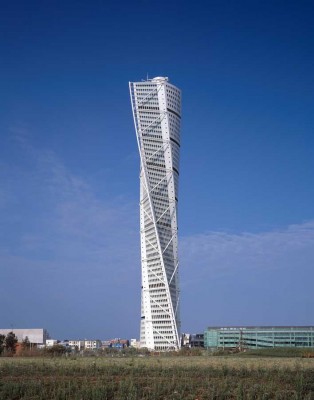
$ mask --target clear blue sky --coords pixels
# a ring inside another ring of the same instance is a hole
[[[209,325],[273,324],[278,325],[313,324],[314,236],[314,50],[314,2],[305,0],[297,1],[158,1],[13,1],[1,1],[0,38],[0,327],[46,327],[54,338],[82,338],[139,337],[140,307],[139,200],[139,163],[127,82],[155,76],[168,76],[183,92],[183,106],[179,209],[179,228],[181,261],[182,331],[201,332]]]

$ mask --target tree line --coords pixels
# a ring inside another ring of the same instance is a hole
[[[0,334],[0,355],[3,355],[12,356],[16,353],[16,349],[18,341],[18,339],[14,333],[13,330],[6,335]],[[22,346],[27,348],[30,343],[27,337],[23,340]]]

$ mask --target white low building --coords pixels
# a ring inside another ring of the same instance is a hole
[[[86,350],[91,350],[100,349],[102,345],[102,344],[101,340],[86,340],[85,339],[84,344]]]
[[[56,339],[47,339],[46,341],[46,345],[47,347],[51,347],[59,343],[58,342]]]
[[[71,349],[80,351],[81,350],[85,348],[85,341],[83,340],[70,340],[68,341],[70,348],[71,346]]]
[[[140,348],[140,343],[141,342],[137,341],[137,339],[130,339],[130,347],[136,348]]]
[[[13,332],[17,338],[19,342],[23,342],[27,337],[31,344],[41,345],[45,345],[47,340],[49,337],[48,333],[46,329],[38,328],[40,329],[16,329],[10,328],[12,329],[0,329],[0,335],[5,335],[5,337],[8,333]]]

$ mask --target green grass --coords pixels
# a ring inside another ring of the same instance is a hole
[[[266,358],[256,357],[246,358],[235,356],[229,357],[154,357],[132,358],[39,358],[0,358],[0,400],[36,399],[55,400],[120,399],[133,400],[137,399],[148,400],[168,400],[243,399],[283,399],[314,400],[314,359]]]
[[[303,358],[310,357],[308,356],[314,357],[314,349],[312,348],[303,348],[283,347],[281,348],[279,347],[275,348],[255,349],[251,349],[241,353],[242,358],[243,357],[251,356],[266,357],[305,357]]]

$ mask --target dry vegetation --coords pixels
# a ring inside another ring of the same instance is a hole
[[[215,357],[204,355],[196,357],[105,357],[83,358],[79,357],[55,358],[0,358],[0,398],[13,400],[22,399],[65,399],[69,400],[110,399],[176,400],[234,399],[310,399],[314,399],[314,359],[308,358],[245,357],[237,356]]]

